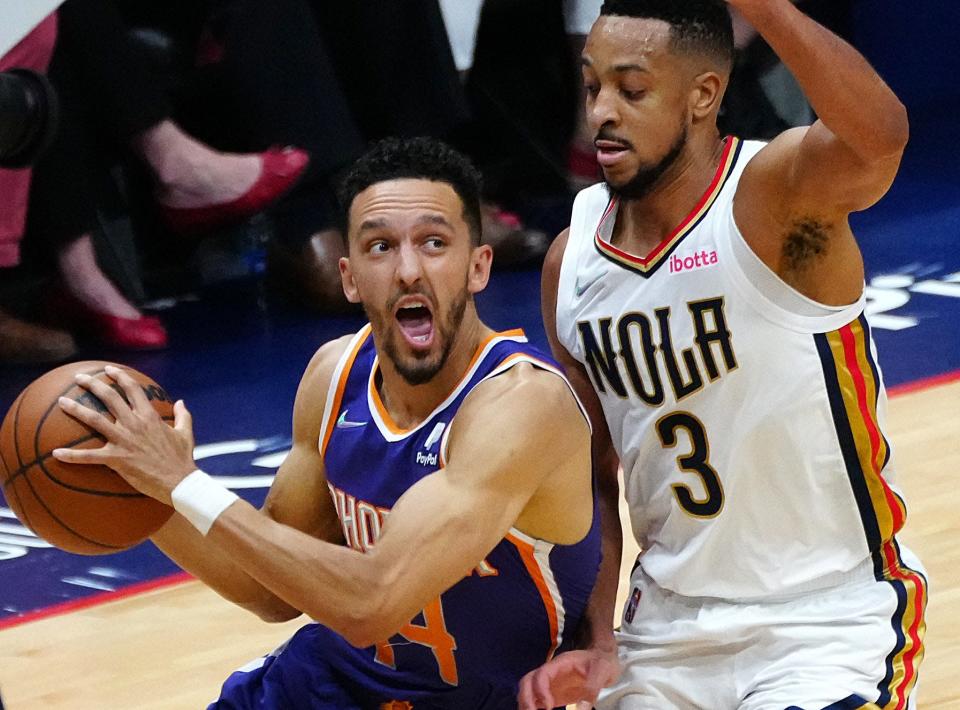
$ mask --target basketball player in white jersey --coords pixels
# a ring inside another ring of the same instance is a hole
[[[905,517],[884,434],[885,395],[864,310],[864,266],[847,216],[880,200],[894,179],[908,135],[906,110],[861,55],[785,0],[607,0],[581,55],[588,116],[605,182],[579,193],[569,228],[554,244],[543,270],[543,309],[550,343],[594,418],[594,459],[603,497],[604,561],[578,649],[525,677],[519,701],[524,710],[595,699],[598,708],[647,709],[910,708],[923,648],[926,585],[919,564],[895,539]],[[728,5],[740,12],[765,38],[797,78],[820,119],[763,144],[720,135],[715,123],[733,59]],[[633,533],[641,546],[619,632],[611,633],[622,540],[618,517],[617,463],[622,465]]]

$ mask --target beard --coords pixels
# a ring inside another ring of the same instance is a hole
[[[610,193],[623,200],[636,200],[647,196],[654,186],[668,169],[677,161],[688,141],[688,129],[685,121],[675,142],[663,157],[655,163],[641,164],[632,178],[622,185],[617,186],[607,181],[607,186]]]
[[[378,313],[374,313],[364,305],[364,309],[368,318],[378,332],[385,333],[384,344],[384,353],[390,360],[399,374],[409,385],[422,385],[433,379],[445,364],[458,334],[470,295],[466,284],[453,301],[444,322],[434,321],[435,337],[440,347],[439,354],[432,351],[403,354],[398,335],[394,330],[387,330],[384,318]],[[391,299],[386,312],[392,313],[392,307],[400,297],[417,293],[430,296],[421,290],[401,293]]]

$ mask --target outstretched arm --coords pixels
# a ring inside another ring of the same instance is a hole
[[[387,519],[381,539],[365,554],[320,543],[289,527],[256,518],[253,509],[240,503],[231,507],[217,521],[209,535],[223,545],[250,574],[319,621],[341,633],[355,646],[367,646],[390,637],[442,592],[470,573],[517,522],[547,480],[589,488],[587,452],[588,429],[568,390],[559,378],[520,365],[474,389],[452,423],[449,464],[443,469],[420,480],[400,498]],[[561,515],[555,507],[544,516],[553,521]],[[583,534],[589,527],[589,514],[583,518]],[[547,520],[531,520],[530,524],[549,524]]]
[[[887,192],[895,176],[910,131],[905,107],[863,57],[846,42],[805,15],[788,0],[726,0],[754,26],[794,74],[820,119],[811,126],[789,130],[772,141],[749,165],[738,188],[734,214],[745,238],[760,258],[782,278],[809,297],[837,306],[856,299],[862,286],[863,275],[859,252],[847,222],[847,214],[870,207]]]
[[[556,487],[582,485],[584,506],[589,507],[588,428],[565,384],[557,377],[522,364],[478,386],[465,401],[452,425],[448,467],[420,480],[401,497],[387,519],[381,539],[367,554],[323,541],[306,532],[262,514],[243,500],[234,501],[216,518],[205,539],[217,546],[246,574],[292,608],[304,612],[338,632],[357,646],[367,646],[390,637],[439,595],[475,568],[513,525],[532,525],[521,529],[534,535],[560,518],[559,506],[546,506],[539,515],[529,516],[525,510],[532,499],[542,500],[541,486],[548,481]],[[171,492],[191,469],[185,461],[174,467],[156,465],[158,459],[141,451],[167,428],[150,409],[132,409],[104,383],[90,382],[90,388],[117,417],[117,425],[91,410],[82,412],[67,404],[67,411],[102,432],[110,442],[103,448],[70,453],[70,461],[103,463],[114,468],[137,489],[164,502],[171,502]],[[135,383],[119,380],[133,402]],[[590,513],[581,516],[582,535],[590,524]]]

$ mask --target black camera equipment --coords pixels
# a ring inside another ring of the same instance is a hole
[[[31,165],[50,142],[55,134],[58,121],[58,102],[56,92],[46,77],[28,69],[14,69],[0,73],[0,168],[22,168]]]

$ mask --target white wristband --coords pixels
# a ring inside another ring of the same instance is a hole
[[[185,478],[170,492],[174,509],[183,516],[200,532],[206,536],[217,518],[228,507],[239,498],[236,494],[220,485],[204,472],[197,468]]]

